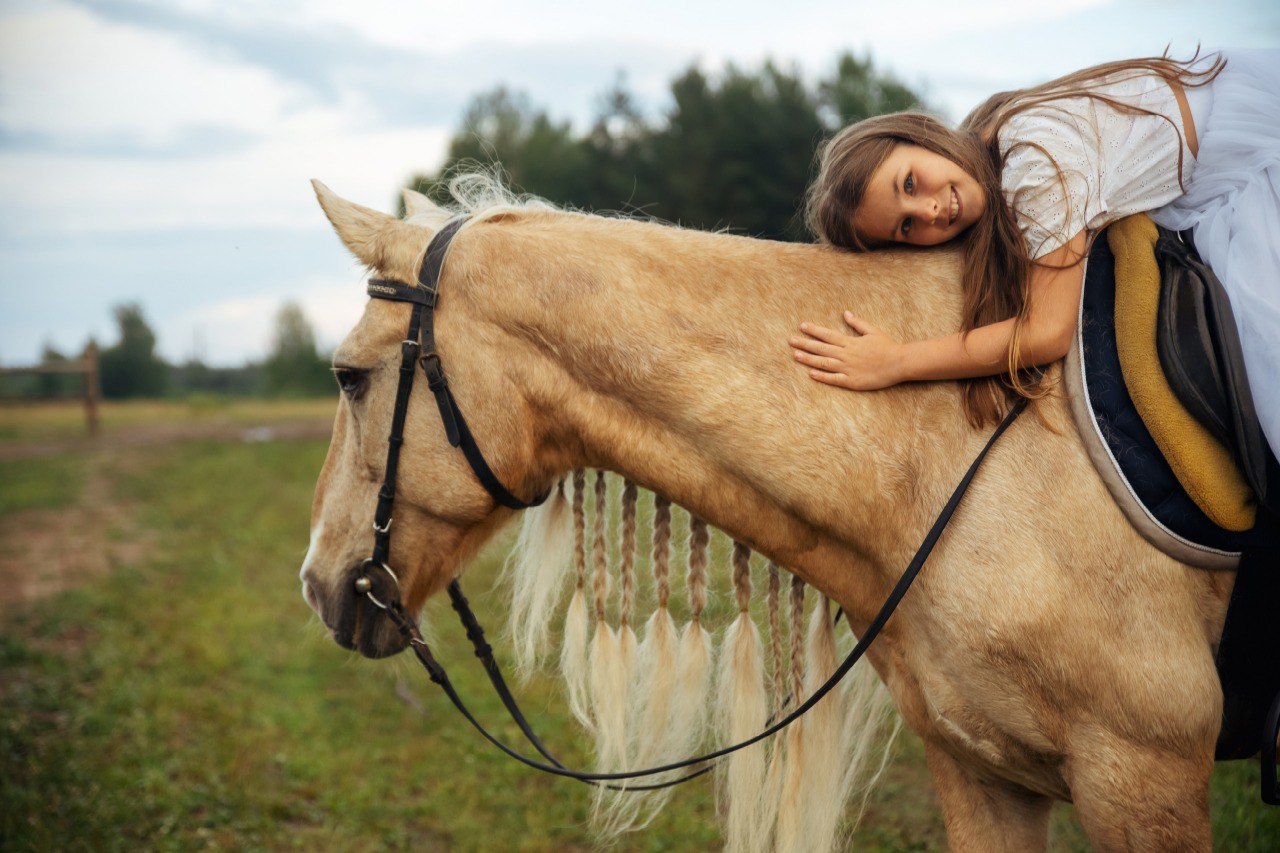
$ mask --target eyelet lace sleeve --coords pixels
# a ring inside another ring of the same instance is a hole
[[[1001,130],[1002,145],[1008,139],[1002,178],[1002,188],[1006,202],[1011,205],[1032,259],[1040,258],[1067,243],[1071,237],[1085,229],[1088,221],[1105,212],[1101,207],[1098,141],[1088,125],[1068,111],[1046,110],[1014,116]]]

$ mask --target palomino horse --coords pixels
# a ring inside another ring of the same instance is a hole
[[[790,570],[843,607],[856,634],[866,627],[988,433],[966,424],[955,383],[917,383],[872,393],[851,393],[812,382],[784,343],[802,318],[835,324],[846,306],[903,340],[939,335],[960,327],[959,257],[953,249],[853,254],[823,246],[779,243],[496,201],[474,205],[445,262],[435,326],[437,345],[454,394],[494,472],[510,491],[529,500],[578,467],[614,471],[682,506]],[[921,576],[868,655],[907,725],[922,737],[952,849],[989,851],[1043,849],[1051,803],[1072,800],[1088,837],[1100,849],[1210,848],[1208,788],[1222,701],[1212,654],[1222,627],[1232,575],[1189,569],[1154,550],[1124,519],[1086,457],[1061,398],[1047,398],[1017,422],[994,449]],[[370,551],[369,518],[381,480],[408,306],[375,299],[333,356],[344,391],[313,505],[311,546],[302,569],[304,596],[330,628],[351,624],[353,571]],[[395,518],[395,562],[404,601],[413,610],[463,572],[470,557],[515,514],[496,504],[446,438],[430,393],[410,399]],[[355,205],[315,184],[320,203],[344,244],[380,277],[413,282],[431,236],[450,215],[419,197],[407,222]],[[405,642],[388,623],[379,630],[334,638],[370,657],[394,654]]]

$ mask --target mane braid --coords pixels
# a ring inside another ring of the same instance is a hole
[[[595,509],[593,550],[595,630],[590,649],[590,690],[596,738],[596,752],[600,768],[606,770],[619,769],[627,764],[626,713],[629,684],[627,666],[620,635],[607,622],[607,604],[609,585],[609,558],[606,537],[607,511],[607,492],[606,471],[597,470],[595,482]],[[596,788],[595,810],[598,815],[607,804],[608,790],[602,786]]]
[[[672,699],[670,733],[669,741],[677,757],[690,754],[704,745],[707,739],[710,707],[712,643],[710,635],[701,624],[702,613],[706,603],[706,572],[709,532],[706,523],[690,513],[690,528],[687,579],[690,613],[690,619],[680,634],[675,668],[676,678]]]
[[[574,549],[574,561],[576,576],[576,585],[578,590],[584,590],[586,577],[585,530],[585,508],[584,504],[585,494],[586,473],[584,469],[578,468],[573,471],[572,478],[572,505],[575,540]]]
[[[689,595],[690,615],[692,624],[700,624],[702,613],[706,604],[707,582],[706,574],[710,536],[706,522],[691,514],[690,519],[690,537],[687,582]]]
[[[671,503],[655,493],[654,500],[651,563],[658,605],[642,629],[644,637],[638,648],[632,701],[628,710],[628,754],[636,767],[668,763],[683,758],[696,750],[696,745],[689,742],[690,728],[688,716],[679,712],[677,706],[680,695],[678,636],[668,607],[671,536]],[[674,792],[674,787],[650,792],[625,792],[607,805],[605,817],[609,834],[638,829],[648,824]],[[624,489],[624,535],[628,523],[626,506],[636,502]],[[677,777],[673,772],[646,781],[665,782]]]
[[[671,501],[655,493],[654,500],[652,570],[658,607],[662,609],[667,609],[670,592],[669,572],[670,568]]]
[[[800,577],[793,575],[791,579],[790,592],[790,618],[789,622],[791,663],[791,695],[792,703],[798,703],[802,700],[805,669],[804,664],[804,629],[803,625],[806,584]]]
[[[617,632],[618,659],[619,674],[624,691],[630,693],[634,686],[638,656],[638,642],[632,623],[635,601],[635,564],[638,488],[631,480],[624,480],[621,517],[622,525],[621,539],[619,625]],[[625,754],[632,757],[635,753],[634,721],[628,721],[624,733],[627,739]],[[631,705],[624,700],[623,713],[627,712]]]
[[[619,617],[620,626],[631,626],[635,602],[635,562],[638,490],[636,484],[625,479],[622,497],[622,534],[620,568],[620,594]]]
[[[593,530],[593,588],[595,619],[598,624],[605,624],[609,581],[608,572],[608,559],[606,537],[606,473],[602,470],[597,470],[594,487],[595,511]]]
[[[768,588],[767,597],[768,619],[772,665],[772,678],[773,704],[775,716],[785,703],[785,676],[780,623],[780,594],[781,586],[780,569],[774,561],[768,561]]]
[[[577,468],[572,473],[572,509],[574,536],[574,561],[576,583],[566,615],[560,662],[561,673],[564,680],[570,709],[576,719],[589,731],[594,731],[595,725],[591,710],[587,681],[587,640],[589,625],[585,596],[587,566],[585,540],[585,508],[586,474],[585,469]]]
[[[749,610],[752,590],[749,547],[735,539],[731,553],[732,581],[738,613],[725,635],[718,700],[718,717],[725,742],[735,742],[752,736],[767,722],[768,700],[765,689],[761,640]],[[767,783],[766,744],[759,743],[734,753],[720,766],[721,798],[724,804],[726,849],[749,851],[767,850],[773,809],[766,801],[770,787]]]

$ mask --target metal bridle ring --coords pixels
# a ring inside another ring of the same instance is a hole
[[[366,574],[362,573],[360,577],[356,579],[355,584],[357,592],[361,592],[376,606],[384,610],[389,610],[388,606],[379,600],[372,592],[372,583]],[[384,563],[376,563],[370,558],[365,561],[361,568],[367,571],[370,566],[379,567],[386,571],[395,584],[397,591],[402,588],[395,572]]]

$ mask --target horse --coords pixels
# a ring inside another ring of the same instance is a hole
[[[837,325],[847,307],[899,339],[924,339],[961,328],[960,254],[953,246],[853,254],[826,245],[785,243],[524,203],[483,185],[460,199],[469,217],[447,252],[435,320],[436,345],[454,395],[493,471],[510,492],[530,500],[581,468],[612,471],[695,514],[794,574],[841,607],[854,633],[861,635],[988,434],[964,417],[959,382],[914,383],[863,394],[812,382],[785,342],[802,318]],[[1223,702],[1214,660],[1232,584],[1232,573],[1196,570],[1157,551],[1131,527],[1109,496],[1070,423],[1066,399],[1058,393],[1039,399],[995,446],[917,581],[867,655],[903,720],[921,738],[952,850],[1043,850],[1053,802],[1072,801],[1085,833],[1098,849],[1210,849],[1208,789]],[[396,654],[406,643],[390,622],[354,633],[352,574],[368,555],[370,511],[382,479],[408,306],[374,298],[332,357],[343,393],[313,502],[310,545],[301,570],[304,597],[341,644],[371,658]],[[470,558],[517,514],[496,504],[446,437],[431,394],[411,395],[396,496],[395,569],[405,606],[413,612],[464,572]],[[362,207],[313,182],[319,204],[346,248],[381,278],[413,283],[430,241],[454,212],[409,192],[405,220]]]

